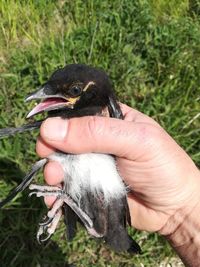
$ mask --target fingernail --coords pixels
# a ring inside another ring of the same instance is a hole
[[[50,118],[45,121],[42,126],[41,133],[42,137],[51,141],[63,141],[65,138],[67,134],[68,125],[68,121],[66,120],[61,119],[60,117],[56,117],[54,118]]]

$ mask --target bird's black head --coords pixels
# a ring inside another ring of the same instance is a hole
[[[86,65],[80,64],[73,64],[65,66],[65,67],[54,72],[48,81],[43,85],[41,89],[28,95],[26,101],[39,99],[43,101],[35,107],[28,115],[27,117],[31,117],[37,114],[42,112],[47,111],[54,114],[63,116],[69,112],[74,113],[76,117],[77,112],[83,115],[95,115],[98,111],[100,112],[106,107],[113,106],[117,105],[116,102],[111,83],[107,75],[104,71]]]

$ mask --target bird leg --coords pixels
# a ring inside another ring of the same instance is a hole
[[[36,197],[40,197],[53,196],[57,198],[49,212],[47,214],[44,221],[39,224],[40,226],[37,234],[37,238],[39,242],[39,243],[48,240],[55,230],[60,219],[62,213],[61,209],[64,203],[66,204],[76,213],[83,223],[87,230],[90,235],[91,235],[99,238],[103,236],[97,232],[94,228],[93,222],[89,216],[79,207],[76,203],[65,191],[58,187],[54,186],[44,186],[33,184],[32,183],[29,187],[30,190],[34,190],[29,194],[29,196],[36,195]],[[41,236],[45,234],[47,234],[47,236],[46,237],[41,239]]]

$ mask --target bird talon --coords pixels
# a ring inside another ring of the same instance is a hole
[[[53,218],[50,218],[47,216],[46,215],[43,221],[39,223],[39,226],[46,226],[50,224],[51,224],[51,223],[53,220]]]
[[[30,193],[29,192],[28,197],[34,196],[32,195],[36,194],[38,193],[35,191],[34,191]]]
[[[51,235],[52,234],[48,234],[45,238],[42,239],[41,237],[43,236],[40,236],[40,244],[44,242],[45,242],[50,239]]]
[[[34,195],[36,195],[36,197],[44,197],[45,196],[42,192],[36,191],[34,191],[30,193],[29,194],[28,196],[30,197]]]
[[[40,244],[48,240],[52,235],[54,233],[60,219],[62,215],[62,211],[60,208],[55,215],[51,217],[47,216],[46,215],[41,223],[39,223],[39,228],[37,234],[37,240],[39,244]]]
[[[37,233],[37,240],[39,244],[40,244],[46,241],[50,238],[52,234],[50,233],[48,233],[49,223],[48,225],[44,225],[43,227],[43,225],[39,227],[39,229]]]

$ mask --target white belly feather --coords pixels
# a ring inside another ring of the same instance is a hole
[[[76,201],[79,202],[80,198],[84,195],[84,191],[92,192],[98,194],[103,193],[106,203],[111,198],[118,198],[122,197],[126,195],[126,188],[116,168],[116,164],[114,159],[112,156],[105,154],[92,153],[75,155],[69,154],[55,153],[49,157],[49,159],[55,161],[59,162],[62,166],[65,174],[64,181],[65,185],[65,189],[70,196]]]

